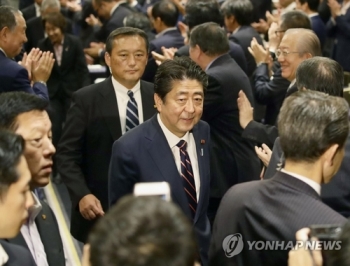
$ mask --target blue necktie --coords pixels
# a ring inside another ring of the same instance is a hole
[[[181,139],[177,145],[178,146],[180,150],[181,166],[181,175],[185,192],[186,195],[188,200],[189,208],[191,212],[193,219],[195,216],[197,205],[197,199],[196,190],[193,172],[191,164],[190,158],[187,152],[187,145],[186,141],[182,140]]]
[[[126,132],[139,125],[138,109],[137,104],[134,97],[133,98],[133,93],[130,89],[127,93],[130,98],[127,104],[126,117]]]

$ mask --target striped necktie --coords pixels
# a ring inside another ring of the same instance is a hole
[[[185,192],[185,193],[187,197],[190,210],[193,218],[195,217],[196,210],[197,206],[197,198],[195,185],[193,172],[191,164],[190,158],[187,151],[187,145],[186,141],[182,140],[181,139],[177,145],[178,146],[180,150],[181,168],[181,175]]]
[[[133,93],[130,89],[127,93],[130,99],[129,100],[127,104],[126,117],[126,132],[139,125],[138,108],[137,104],[134,97],[133,98]]]

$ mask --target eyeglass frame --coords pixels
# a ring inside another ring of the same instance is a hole
[[[297,53],[302,54],[306,52],[292,52],[288,51],[287,53],[287,51],[283,51],[279,49],[278,48],[275,52],[276,58],[277,58],[281,55],[283,55],[284,58],[290,54],[291,54]]]

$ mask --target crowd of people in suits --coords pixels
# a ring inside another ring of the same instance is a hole
[[[135,1],[107,0],[34,0],[20,2],[21,10],[6,5],[0,7],[0,265],[67,265],[56,216],[48,204],[37,193],[51,181],[67,186],[71,203],[70,230],[73,237],[84,244],[83,266],[144,265],[302,265],[323,265],[320,253],[287,250],[249,249],[251,241],[297,241],[308,237],[308,227],[317,224],[345,225],[340,239],[343,244],[342,249],[332,254],[326,265],[348,265],[345,254],[349,232],[347,219],[350,215],[349,148],[349,106],[343,98],[343,91],[350,67],[347,48],[350,44],[350,0],[279,0],[274,9],[272,1],[238,0],[139,0]],[[155,198],[129,198],[136,183],[165,181],[170,185],[172,203]],[[94,83],[87,67],[91,64],[106,65],[103,81]],[[240,240],[245,247],[235,253]]]

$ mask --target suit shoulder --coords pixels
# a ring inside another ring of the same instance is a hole
[[[0,244],[8,255],[9,259],[6,265],[12,266],[23,265],[35,265],[32,257],[29,251],[25,248],[21,246],[15,244],[9,243],[3,240],[0,240]]]
[[[73,93],[73,96],[79,98],[84,98],[95,97],[96,94],[99,93],[99,90],[106,86],[107,81],[102,81],[104,82],[89,85],[80,89]]]
[[[147,89],[154,89],[154,84],[153,83],[141,80],[141,86],[142,86]]]

